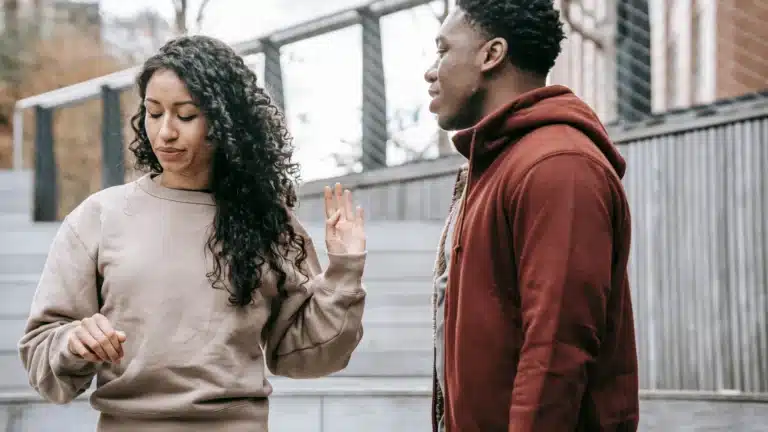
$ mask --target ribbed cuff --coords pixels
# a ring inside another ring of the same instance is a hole
[[[58,375],[66,375],[82,371],[89,366],[95,366],[93,363],[78,356],[70,351],[68,347],[68,339],[70,333],[79,323],[73,322],[62,326],[57,329],[54,334],[50,353],[51,357],[50,362],[52,370]]]

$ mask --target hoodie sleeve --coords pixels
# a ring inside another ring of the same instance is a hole
[[[574,431],[587,378],[587,368],[597,357],[606,323],[606,304],[611,280],[613,249],[612,220],[613,204],[612,181],[603,166],[584,155],[567,153],[548,157],[532,167],[513,195],[510,213],[519,283],[524,337],[511,399],[509,432],[560,431]]]
[[[312,239],[294,216],[294,227],[297,233],[304,237],[307,257],[304,263],[304,270],[309,279],[292,269],[285,285],[284,294],[274,301],[270,321],[265,328],[267,366],[273,374],[294,378],[312,378],[324,376],[345,369],[363,334],[362,320],[366,294],[362,282],[366,254],[329,255],[329,264],[326,270],[322,271]]]
[[[83,239],[91,239],[99,229],[98,216],[89,213],[84,203],[63,221],[50,247],[47,259],[33,299],[24,334],[19,343],[20,356],[32,387],[46,400],[58,404],[68,403],[88,389],[95,374],[97,366],[73,354],[68,348],[68,337],[70,332],[81,320],[98,312],[97,269],[95,259],[96,245]],[[88,232],[77,233],[80,226],[90,227]]]

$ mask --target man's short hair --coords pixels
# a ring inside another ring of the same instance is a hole
[[[508,57],[512,64],[522,70],[547,76],[561,51],[560,45],[565,36],[559,12],[554,6],[553,0],[456,0],[456,6],[465,12],[467,20],[480,31],[490,38],[500,37],[506,40],[508,45]]]

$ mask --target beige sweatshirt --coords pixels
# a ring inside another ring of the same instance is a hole
[[[252,305],[243,309],[228,305],[228,291],[213,289],[206,275],[213,265],[204,245],[216,210],[210,194],[164,188],[147,175],[134,182],[104,190],[91,196],[65,218],[52,244],[32,305],[30,316],[18,349],[32,385],[47,401],[66,404],[88,389],[95,375],[98,383],[90,404],[100,412],[99,432],[135,431],[267,431],[267,401],[272,389],[265,375],[265,363],[275,375],[299,378],[319,377],[344,369],[361,338],[365,293],[361,280],[366,255],[329,255],[329,267],[322,273],[315,250],[309,240],[307,265],[313,280],[306,284],[290,267],[287,294],[278,309],[270,299],[276,292],[275,275],[268,273]],[[121,364],[91,364],[68,352],[67,338],[76,321],[97,313],[105,315],[116,329],[127,333]],[[277,315],[271,328],[264,327],[271,312]],[[306,236],[305,230],[294,218],[296,229]]]

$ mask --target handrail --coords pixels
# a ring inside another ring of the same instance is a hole
[[[234,44],[233,48],[241,55],[250,55],[262,52],[266,40],[277,47],[360,24],[362,19],[360,11],[366,10],[375,16],[381,17],[429,3],[433,0],[376,0],[354,7],[345,9],[313,19]],[[117,90],[123,90],[133,86],[139,65],[123,70],[19,100],[14,107],[13,128],[14,126],[13,149],[14,170],[21,170],[23,163],[22,151],[23,143],[23,117],[20,111],[37,106],[45,108],[63,107],[99,97],[104,86]]]

